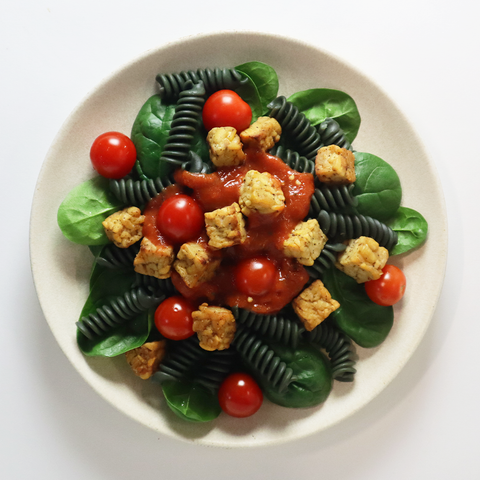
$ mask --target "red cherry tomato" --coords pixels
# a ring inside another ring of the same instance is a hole
[[[204,215],[202,209],[194,199],[187,195],[179,194],[168,198],[162,204],[159,209],[157,219],[157,226],[161,233],[170,240],[176,243],[182,243],[191,240],[196,239],[200,233],[204,225]]]
[[[244,418],[252,415],[258,411],[262,404],[263,400],[263,394],[259,386],[251,376],[245,373],[234,373],[227,377],[222,384],[219,390],[218,395],[219,402],[221,407],[224,412],[231,416],[239,418]]]
[[[166,299],[156,309],[154,317],[155,325],[158,330],[165,338],[173,340],[182,340],[192,336],[194,332],[192,327],[193,323],[192,314],[194,310],[193,306],[183,297],[179,296],[174,296]]]
[[[398,267],[391,265],[385,265],[382,276],[378,279],[369,281],[365,283],[365,289],[367,294],[372,301],[382,306],[391,306],[398,302],[404,295],[406,287],[406,278],[402,271]]]
[[[252,112],[250,107],[238,94],[231,90],[220,90],[211,95],[207,100],[203,108],[202,118],[205,128],[209,130],[215,127],[224,127],[228,126],[233,127],[239,132],[241,132],[250,126],[252,118]]]
[[[90,156],[93,167],[98,173],[104,177],[111,179],[120,179],[129,173],[132,169],[136,160],[136,149],[130,138],[123,134],[118,132],[107,132],[96,138],[92,145],[90,152]]]
[[[271,289],[278,274],[277,268],[273,262],[267,258],[259,256],[243,260],[238,263],[235,270],[235,282],[239,290],[246,295],[253,296],[258,296],[266,294]]]

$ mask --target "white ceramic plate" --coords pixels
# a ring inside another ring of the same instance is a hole
[[[446,219],[443,197],[435,169],[424,148],[408,121],[389,98],[369,79],[342,61],[313,46],[282,37],[255,33],[235,33],[231,32],[187,38],[148,52],[114,73],[90,93],[66,121],[50,149],[41,171],[33,203],[31,221],[31,259],[34,278],[41,305],[50,328],[67,357],[82,376],[99,394],[122,412],[148,427],[170,436],[209,445],[237,447],[266,445],[289,441],[326,429],[348,417],[372,400],[401,370],[421,340],[433,314],[442,285],[446,260]],[[93,259],[87,248],[70,243],[62,235],[57,225],[56,214],[59,205],[71,189],[94,175],[89,160],[89,149],[93,140],[102,132],[116,130],[128,134],[138,111],[149,96],[156,92],[155,74],[209,67],[232,67],[251,60],[263,61],[274,67],[280,80],[280,94],[286,95],[309,88],[322,87],[343,90],[355,99],[363,122],[355,143],[356,150],[369,152],[379,156],[394,166],[400,177],[404,191],[402,204],[420,211],[429,223],[429,238],[425,245],[410,255],[395,260],[404,270],[408,279],[406,298],[395,309],[395,324],[387,340],[378,348],[367,350],[359,349],[358,372],[354,384],[335,383],[333,391],[322,407],[306,409],[286,409],[266,402],[256,415],[239,421],[222,414],[216,421],[206,424],[194,424],[181,421],[166,406],[159,386],[139,379],[132,374],[123,356],[113,359],[84,357],[76,346],[75,325],[88,292],[88,277]],[[422,272],[429,269],[429,283],[422,282]]]

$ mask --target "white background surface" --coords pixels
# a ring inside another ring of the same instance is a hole
[[[470,1],[340,1],[334,2],[300,1],[276,5],[251,2],[163,2],[147,0],[127,1],[3,1],[0,19],[0,113],[2,145],[1,205],[3,210],[0,349],[3,367],[0,400],[0,479],[132,479],[136,478],[261,479],[327,478],[340,479],[480,479],[478,403],[480,399],[478,339],[480,335],[478,301],[480,261],[477,253],[480,234],[477,204],[479,168],[478,137],[480,98],[478,87],[480,35],[477,24],[480,8]],[[398,377],[375,400],[355,416],[327,431],[287,445],[255,450],[229,450],[201,447],[164,438],[126,418],[94,393],[69,364],[50,333],[37,300],[30,272],[28,248],[29,216],[37,175],[52,140],[69,113],[100,80],[129,60],[151,48],[193,34],[235,29],[276,33],[307,41],[335,54],[369,75],[390,95],[411,120],[436,164],[444,189],[449,219],[449,256],[443,292],[434,319],[419,348]]]

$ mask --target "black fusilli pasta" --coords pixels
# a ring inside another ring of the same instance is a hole
[[[138,316],[140,313],[149,309],[160,303],[165,297],[156,295],[148,292],[142,288],[133,288],[123,295],[118,297],[98,308],[95,312],[83,317],[76,323],[79,331],[85,336],[90,339],[100,335]]]
[[[125,178],[118,180],[109,180],[109,186],[110,190],[115,196],[119,200],[125,205],[141,206],[145,204],[160,193],[173,182],[168,178],[158,177],[154,179],[144,180],[134,180],[130,178]]]
[[[185,89],[186,83],[190,81],[195,84],[201,81],[203,82],[207,95],[222,89],[234,90],[248,82],[248,78],[243,75],[233,68],[221,68],[210,69],[206,69],[190,70],[172,74],[158,74],[155,79],[159,85],[159,92],[162,98],[169,100],[175,100],[179,95],[181,91]]]
[[[178,293],[172,282],[171,278],[161,279],[148,275],[136,273],[135,281],[133,285],[135,287],[141,287],[148,291],[165,294],[166,296],[170,296],[178,294]]]
[[[329,239],[334,239],[337,241],[347,240],[364,236],[370,237],[374,239],[382,246],[391,251],[398,241],[397,233],[381,222],[371,217],[358,214],[352,215],[347,215],[321,210],[316,218],[322,230]]]
[[[211,352],[206,359],[205,363],[201,367],[197,374],[195,375],[194,382],[214,392],[218,391],[222,383],[231,372],[236,359],[237,353],[232,349],[227,349],[227,350]]]
[[[321,183],[315,190],[311,199],[309,215],[313,217],[317,216],[321,210],[338,211],[347,208],[355,208],[358,204],[358,199],[353,194],[354,184],[337,186],[327,186]]]
[[[315,174],[315,162],[310,160],[305,157],[301,156],[296,152],[285,148],[277,144],[269,152],[270,154],[279,157],[286,164],[291,168],[301,173],[306,173]]]
[[[290,136],[297,146],[298,152],[309,160],[314,161],[318,150],[323,146],[322,139],[316,128],[312,125],[303,113],[299,112],[298,108],[292,103],[287,101],[285,97],[279,96],[267,106],[270,110],[269,116],[275,118],[280,124],[284,133]]]
[[[113,244],[109,244],[105,246],[100,254],[95,259],[97,263],[107,268],[113,269],[131,267],[133,268],[133,262],[139,250],[139,242],[138,242],[127,248],[119,248]]]
[[[322,322],[310,332],[305,333],[304,338],[307,342],[315,344],[325,349],[330,359],[332,370],[333,379],[344,382],[353,382],[356,371],[354,367],[356,362],[354,353],[352,349],[352,342],[346,335],[327,322]]]
[[[332,145],[336,145],[340,147],[348,150],[353,151],[352,145],[348,140],[344,132],[341,128],[339,124],[332,118],[328,118],[318,126],[318,131],[325,146]]]
[[[344,251],[347,246],[342,243],[327,243],[322,250],[320,256],[316,258],[312,266],[305,266],[306,270],[312,279],[321,279],[325,271],[331,268],[335,264],[338,252]]]

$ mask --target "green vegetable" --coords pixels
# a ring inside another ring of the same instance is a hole
[[[426,240],[428,229],[428,224],[424,217],[418,212],[412,209],[404,207],[400,207],[394,217],[388,222],[388,226],[398,234],[398,241],[391,253],[391,255],[396,255],[405,253],[421,245]]]
[[[292,102],[306,117],[312,125],[316,126],[323,122],[326,118],[332,118],[336,120],[344,132],[347,138],[351,143],[355,138],[360,127],[361,119],[357,107],[353,99],[347,94],[342,91],[320,88],[298,92],[289,97],[288,101]]]
[[[324,402],[327,398],[332,388],[333,382],[332,374],[329,359],[321,352],[312,346],[306,344],[300,345],[295,349],[277,343],[273,343],[269,345],[287,366],[292,369],[295,379],[284,392],[280,393],[272,388],[264,379],[258,378],[266,397],[272,402],[285,407],[294,408],[312,407]]]
[[[182,419],[194,422],[207,422],[217,418],[221,411],[216,394],[211,392],[200,385],[195,385],[193,382],[183,381],[184,382],[169,380],[162,383],[162,389],[168,405],[174,413]]]
[[[397,211],[400,205],[402,195],[402,191],[399,178],[394,169],[386,162],[377,156],[367,153],[355,152],[355,166],[356,178],[355,187],[352,193],[358,198],[358,205],[357,209],[358,213],[376,218],[381,221],[385,221],[392,217]]]
[[[119,355],[142,345],[148,337],[153,324],[153,311],[143,313],[134,319],[114,329],[106,334],[90,340],[77,330],[77,342],[82,352],[88,356],[100,356],[111,357]],[[101,272],[97,274],[79,318],[90,314],[110,300],[123,294],[130,289],[135,279],[135,272],[131,269],[120,269],[114,270],[101,267]]]
[[[248,77],[250,81],[248,84],[237,89],[237,93],[249,104],[252,109],[252,121],[256,121],[260,116],[264,115],[268,111],[267,106],[278,94],[279,83],[277,75],[273,68],[261,62],[255,61],[236,66],[235,69]]]
[[[340,303],[340,307],[328,317],[347,335],[360,346],[366,348],[376,347],[384,341],[393,326],[393,308],[377,305],[368,298],[363,284],[359,284],[352,278],[335,268],[331,268],[325,272],[323,280],[332,297]]]
[[[108,181],[105,177],[98,176],[79,185],[71,190],[60,206],[57,215],[57,222],[63,234],[71,241],[78,244],[87,245],[102,245],[109,242],[101,223],[110,215],[123,207],[122,203],[117,200],[108,188]]]

